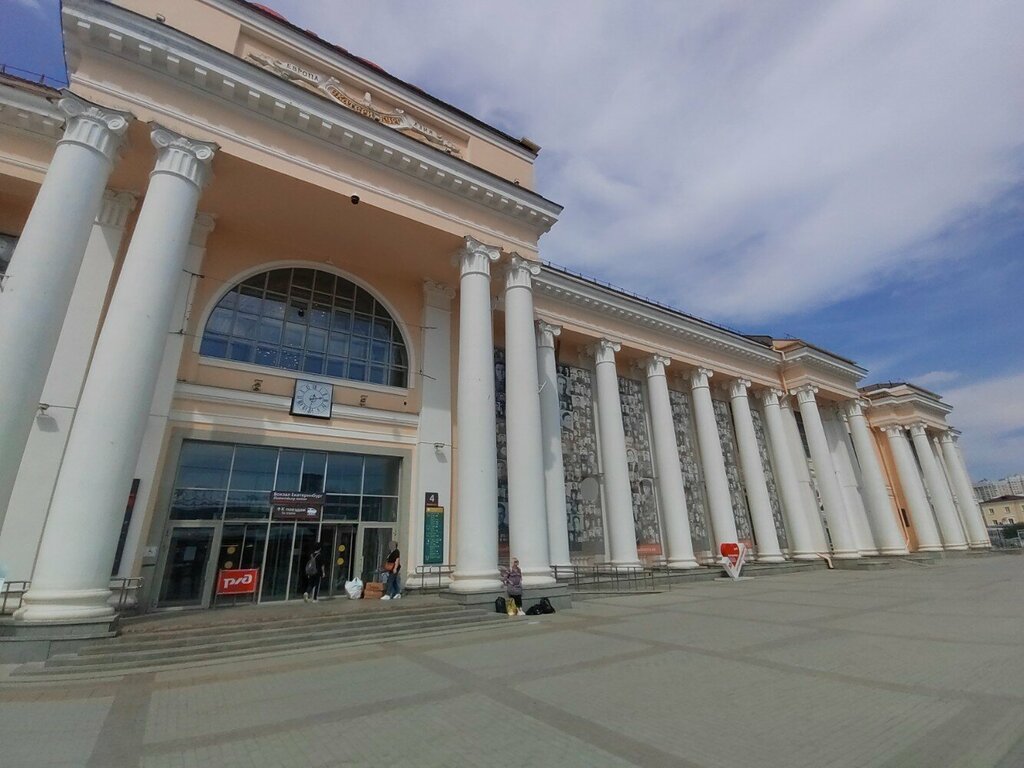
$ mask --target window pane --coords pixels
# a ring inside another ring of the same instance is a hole
[[[262,292],[266,285],[267,273],[264,272],[253,276],[244,281],[242,284],[243,289],[256,289],[257,292]]]
[[[312,290],[314,273],[312,269],[296,269],[293,271],[292,284],[294,286]]]
[[[264,300],[262,310],[263,316],[276,319],[284,319],[287,302],[286,296],[282,294],[268,294]]]
[[[203,339],[200,350],[200,355],[224,359],[227,354],[227,337],[219,336],[206,335]]]
[[[353,325],[353,334],[364,337],[369,337],[371,332],[372,322],[371,318],[367,316],[357,314],[354,316]]]
[[[390,385],[397,387],[406,387],[407,385],[406,371],[402,369],[392,369],[390,375]]]
[[[325,329],[329,326],[331,314],[331,306],[314,303],[311,312],[309,321],[312,326]]]
[[[329,354],[344,357],[349,354],[349,338],[348,334],[331,333],[329,338],[328,349]]]
[[[298,298],[293,295],[289,300],[286,315],[287,319],[294,322],[305,323],[309,307],[308,301]]]
[[[357,360],[365,360],[367,357],[369,349],[369,343],[367,340],[356,337],[351,340],[350,345],[350,357]]]
[[[327,454],[318,452],[305,452],[302,473],[301,491],[307,493],[321,493],[324,489],[324,484]]]
[[[257,346],[254,361],[256,364],[271,367],[278,367],[279,351],[278,347]]]
[[[268,273],[267,291],[282,294],[287,293],[291,282],[291,269],[276,269]]]
[[[325,358],[321,355],[316,355],[306,354],[303,361],[302,370],[309,373],[319,374],[323,373]]]
[[[359,496],[348,496],[330,495],[326,497],[323,518],[326,520],[359,520],[359,515],[360,500]]]
[[[284,339],[285,346],[297,348],[301,349],[304,345],[306,330],[305,326],[290,322],[285,324]]]
[[[256,291],[243,286],[238,299],[238,311],[254,314],[259,314],[262,304],[262,291]]]
[[[235,287],[230,291],[219,301],[217,306],[232,309],[237,305],[238,293],[238,287]]]
[[[187,489],[177,489],[173,492],[170,515],[172,519],[195,520],[216,519],[220,517],[223,508],[226,492],[222,490],[199,490]]]
[[[347,378],[348,370],[346,362],[341,358],[328,357],[325,368],[325,375],[337,378]]]
[[[252,344],[247,342],[243,342],[231,341],[228,346],[228,359],[245,362],[251,362],[253,358],[253,353],[254,349]]]
[[[277,448],[239,445],[235,450],[234,463],[232,469],[230,488],[234,490],[251,490],[268,491],[273,489],[277,458],[279,452]]]
[[[284,349],[281,353],[281,357],[280,364],[282,368],[290,370],[299,370],[301,365],[301,356],[302,358],[301,352]]]
[[[391,347],[391,364],[392,366],[404,368],[408,365],[405,347],[394,343]]]
[[[373,321],[373,338],[386,341],[390,339],[391,333],[391,322],[388,320],[384,320],[377,318]]]
[[[299,490],[300,484],[302,457],[303,451],[283,449],[280,453],[277,476],[274,488],[277,491],[288,491],[295,492]]]
[[[337,281],[335,291],[337,297],[346,298],[354,301],[355,295],[357,290],[361,290],[353,283],[345,278],[338,277]]]
[[[370,369],[369,382],[377,384],[387,384],[387,372],[385,368],[380,366],[372,366]]]
[[[175,485],[179,488],[227,488],[228,478],[233,450],[232,445],[194,441],[185,441],[182,445],[178,468],[178,475]]]
[[[388,497],[364,496],[362,500],[361,520],[369,522],[391,522],[397,520],[397,499]]]
[[[335,289],[335,275],[327,272],[317,271],[315,275],[315,283],[314,287],[316,291],[333,294]]]
[[[224,515],[226,519],[248,518],[265,519],[270,516],[270,492],[244,491],[233,491],[228,494]]]
[[[351,313],[343,310],[335,309],[333,313],[332,325],[332,329],[336,331],[348,331],[351,329],[352,321],[352,317]]]
[[[356,308],[357,312],[361,312],[372,315],[374,303],[373,299],[369,293],[361,288],[357,288],[356,297]]]
[[[236,315],[233,330],[233,336],[245,339],[255,339],[257,335],[257,328],[258,320],[257,316],[245,314],[240,312]]]
[[[326,493],[358,494],[361,492],[362,480],[363,457],[358,455],[338,453],[333,453],[328,456],[326,487]]]
[[[397,457],[379,456],[365,456],[364,484],[363,493],[367,495],[381,495],[398,496],[399,472],[401,459]]]
[[[230,333],[232,326],[232,321],[233,313],[231,309],[218,306],[211,314],[210,318],[207,324],[207,331],[214,333],[225,334]]]
[[[264,318],[260,321],[259,340],[271,344],[280,344],[282,339],[283,323],[279,320]]]
[[[305,347],[308,352],[325,352],[327,341],[327,332],[320,328],[311,327],[307,330]]]
[[[351,380],[362,381],[366,381],[367,368],[366,364],[362,362],[353,362],[355,361],[349,363],[349,373],[348,378]]]

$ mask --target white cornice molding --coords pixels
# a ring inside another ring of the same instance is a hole
[[[832,376],[838,376],[845,380],[851,386],[856,388],[856,383],[867,375],[867,370],[818,350],[808,347],[801,347],[795,350],[784,350],[784,370],[796,365],[802,365],[809,368],[818,370]]]
[[[62,137],[65,116],[49,98],[9,84],[0,84],[0,124],[12,128],[41,136],[54,141]]]
[[[291,397],[258,392],[254,392],[178,382],[175,387],[174,396],[177,400],[189,400],[280,412],[286,415],[290,413]],[[419,420],[418,415],[335,403],[332,408],[332,418],[392,426],[406,427],[413,429],[418,428]]]
[[[722,351],[772,367],[778,366],[781,360],[779,353],[741,336],[674,313],[668,310],[641,303],[630,297],[621,295],[611,290],[545,267],[533,281],[535,294],[547,296],[560,303],[579,307],[641,327],[656,330],[694,342],[701,346]]]
[[[158,73],[206,95],[231,103],[235,108],[257,114],[372,163],[463,200],[467,200],[530,229],[538,238],[556,223],[561,206],[515,184],[354,113],[344,107],[310,93],[232,55],[194,39],[170,27],[95,0],[67,0],[63,10],[65,43],[69,48],[86,47]]]

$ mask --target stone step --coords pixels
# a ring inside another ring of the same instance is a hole
[[[226,640],[243,636],[251,636],[256,633],[269,637],[281,634],[289,634],[298,630],[309,631],[338,628],[355,628],[366,624],[383,627],[415,619],[456,614],[461,611],[447,606],[390,611],[379,611],[351,614],[335,614],[297,619],[285,619],[258,623],[226,624],[148,631],[124,632],[116,638],[101,646],[89,646],[81,652],[91,652],[96,647],[128,649],[136,646],[171,647],[179,645],[200,644],[207,641]]]
[[[263,648],[256,652],[245,653],[234,650],[193,654],[184,659],[157,661],[146,659],[120,659],[98,663],[96,657],[87,658],[78,664],[51,665],[52,660],[64,657],[55,656],[45,663],[24,664],[11,672],[12,676],[52,679],[56,678],[67,679],[77,676],[87,679],[97,676],[109,675],[114,676],[131,672],[168,669],[181,666],[194,667],[275,657],[290,653],[300,654],[314,651],[363,645],[372,642],[394,642],[409,639],[440,636],[470,631],[493,630],[508,622],[509,618],[496,614],[482,614],[477,620],[461,624],[448,622],[438,626],[406,629],[385,634],[366,633],[353,637],[315,640],[299,646],[285,645]]]

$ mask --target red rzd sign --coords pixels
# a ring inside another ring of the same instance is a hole
[[[258,569],[232,569],[230,570],[220,570],[218,574],[217,595],[248,594],[256,591],[258,582]]]

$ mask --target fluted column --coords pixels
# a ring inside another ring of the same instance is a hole
[[[654,456],[657,475],[658,491],[667,548],[667,563],[670,568],[683,569],[700,567],[694,556],[689,526],[689,519],[665,370],[670,361],[666,356],[652,355],[643,362],[648,387]]]
[[[216,145],[195,141],[157,126],[150,135],[158,154],[140,215],[99,335],[51,503],[33,579],[18,618],[26,622],[83,621],[108,618],[114,612],[107,604],[109,578],[124,508],[154,392],[180,275],[185,261],[200,193],[207,180]]]
[[[910,426],[910,432],[922,470],[925,484],[933,506],[940,531],[944,548],[948,550],[964,550],[968,548],[961,524],[945,484],[945,480],[934,456],[924,423],[918,423]]]
[[[911,519],[914,527],[918,545],[918,551],[942,551],[942,545],[931,507],[928,500],[917,465],[913,457],[904,427],[900,426],[891,426],[884,429],[887,436]]]
[[[811,456],[816,468],[815,476],[828,523],[834,557],[841,559],[855,559],[861,556],[846,512],[841,489],[838,482],[815,397],[817,387],[805,384],[794,391],[800,410]]]
[[[871,531],[853,459],[849,435],[839,408],[828,408],[821,416],[838,482],[843,496],[844,504],[854,537],[861,554],[865,556],[876,556],[880,554]]]
[[[637,549],[623,425],[615,359],[615,353],[619,351],[621,344],[607,339],[601,339],[591,348],[595,358],[597,393],[597,407],[607,520],[612,564],[622,566],[639,566]]]
[[[699,450],[704,473],[712,527],[715,539],[714,553],[717,557],[721,543],[737,542],[738,538],[728,485],[728,479],[710,392],[709,379],[714,375],[710,369],[698,368],[690,373],[690,382]]]
[[[455,563],[450,589],[454,592],[473,592],[501,589],[497,566],[497,457],[492,313],[490,290],[490,263],[498,260],[500,251],[466,236],[464,246],[459,255],[461,273],[459,329],[457,413],[458,458]]]
[[[738,447],[740,468],[746,490],[756,542],[756,554],[758,562],[770,563],[785,562],[779,544],[764,472],[755,434],[748,396],[749,380],[736,379],[728,386]]]
[[[814,542],[812,537],[796,472],[794,468],[780,408],[780,399],[785,393],[777,389],[766,389],[761,392],[764,418],[776,479],[779,487],[790,547],[790,557],[799,560],[810,560],[817,559]]]
[[[959,507],[966,526],[970,547],[979,549],[991,547],[984,519],[975,499],[972,485],[952,431],[948,430],[940,434],[940,447],[949,469],[956,492]]]
[[[104,191],[118,149],[132,117],[128,113],[100,107],[65,91],[57,106],[67,116],[64,129],[4,277],[0,306],[0,507],[1,527],[21,462],[93,226],[102,205]]]
[[[804,512],[816,552],[825,553],[830,550],[826,535],[817,493],[812,481],[808,459],[800,433],[793,407],[793,398],[789,396],[780,396],[780,411],[785,428],[790,453],[797,475]]]
[[[561,436],[560,412],[554,339],[560,334],[562,327],[541,321],[536,322],[537,343],[537,363],[540,386],[540,399],[542,438],[542,457],[543,461],[548,538],[548,561],[551,566],[567,567],[571,565],[568,534],[565,488],[565,478]]]
[[[861,472],[861,476],[869,518],[876,542],[882,555],[898,555],[907,553],[906,543],[891,504],[875,449],[875,445],[863,409],[863,403],[858,400],[851,400],[844,405]]]
[[[545,585],[555,583],[550,570],[540,402],[538,391],[537,351],[532,286],[532,277],[540,273],[540,265],[513,254],[506,270],[505,294],[507,446],[508,450],[510,554],[520,559],[524,585]]]

